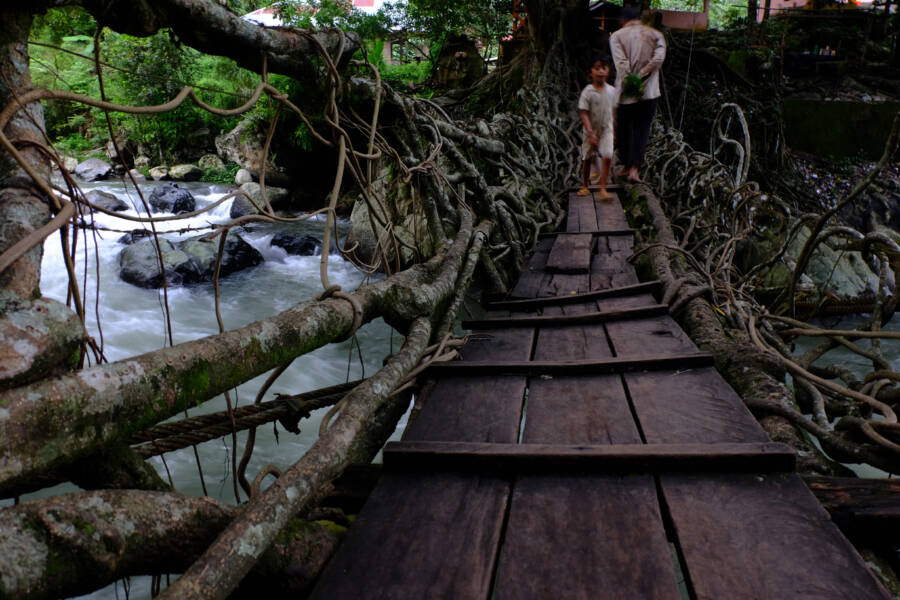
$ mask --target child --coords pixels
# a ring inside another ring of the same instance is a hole
[[[589,189],[591,166],[599,153],[602,161],[599,183],[601,189],[598,195],[599,200],[606,200],[612,196],[605,190],[608,181],[613,151],[613,109],[616,104],[616,89],[607,83],[610,67],[609,59],[602,55],[595,57],[590,69],[589,74],[591,82],[581,93],[577,106],[584,129],[584,135],[582,149],[582,176],[583,186],[576,194],[584,197],[591,193]]]

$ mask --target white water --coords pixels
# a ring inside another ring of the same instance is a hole
[[[124,246],[116,241],[123,233],[103,232],[96,242],[80,240],[76,271],[82,279],[87,261],[87,285],[83,292],[88,300],[89,331],[99,342],[100,336],[95,315],[96,263],[98,259],[100,277],[99,314],[106,358],[113,361],[164,347],[166,326],[162,310],[162,291],[143,289],[124,282],[118,276],[118,254]],[[319,257],[288,256],[281,248],[268,245],[273,234],[258,226],[252,231],[238,233],[264,255],[265,263],[232,275],[220,282],[220,308],[226,329],[233,329],[276,314],[320,292]],[[347,381],[351,341],[327,346],[297,359],[269,390],[265,400],[271,399],[275,393],[295,394]],[[217,333],[212,283],[170,289],[168,296],[175,344]],[[314,442],[325,409],[300,422],[301,435],[291,434],[279,426],[279,442],[275,438],[271,424],[258,428],[254,456],[246,471],[250,481],[264,465],[272,464],[284,470],[296,461]],[[220,501],[234,503],[231,467],[232,440],[230,436],[197,446],[208,494]],[[163,478],[167,478],[166,465],[177,490],[191,495],[203,495],[197,464],[191,448],[165,454],[165,467],[161,458],[150,459]],[[374,373],[391,350],[391,329],[380,319],[361,328],[356,334],[362,349],[366,377]],[[58,234],[45,241],[41,288],[44,295],[65,302],[67,281]],[[207,213],[190,219],[158,224],[157,231],[169,231],[227,221],[232,200],[228,200]],[[334,254],[329,259],[329,276],[332,283],[351,291],[363,282],[363,274]],[[231,400],[239,406],[252,403],[267,373],[238,387]],[[130,195],[121,183],[103,182],[81,186],[87,191],[94,188],[113,193],[135,207],[141,204],[134,191]],[[192,192],[201,208],[224,196],[223,189],[213,192],[208,184],[178,184]],[[110,229],[128,230],[141,228],[141,224],[97,213],[95,222]],[[191,416],[227,409],[224,395],[190,411]],[[132,598],[149,598],[149,578],[134,578],[130,592]],[[124,597],[122,583],[118,591],[112,586],[89,595],[91,599]],[[23,500],[77,490],[70,483],[24,497]],[[351,350],[349,379],[363,376],[356,349]],[[304,232],[321,239],[324,218],[303,225]],[[238,434],[238,457],[242,454],[246,431]],[[141,185],[146,198],[155,184],[151,183]],[[402,339],[397,335],[393,341],[395,351]],[[188,238],[204,232],[190,232]],[[136,215],[135,209],[123,214]],[[398,429],[405,426],[405,416]]]

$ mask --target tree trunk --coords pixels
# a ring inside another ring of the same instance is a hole
[[[0,389],[25,383],[74,367],[77,363],[84,330],[76,315],[58,302],[40,298],[40,269],[44,246],[38,243],[0,274]],[[47,224],[51,216],[48,200],[41,195],[33,180],[13,159],[8,149],[0,149],[0,254]],[[0,101],[0,107],[14,102],[17,96],[31,88],[27,40],[32,20],[31,9],[0,8]],[[42,178],[49,180],[49,159],[30,144],[43,142],[44,117],[41,103],[33,102],[18,111],[3,129],[4,138],[17,143],[21,154]]]
[[[220,503],[209,498],[198,498],[172,493],[127,490],[75,493],[30,502],[0,511],[0,582],[0,597],[21,600],[50,599],[84,594],[126,576],[183,572],[241,511],[236,507]],[[271,591],[273,574],[282,585],[278,592],[302,596],[338,545],[338,536],[326,526],[297,520],[291,527],[291,535],[276,543],[261,557],[259,565],[246,581],[258,593],[265,591],[266,580]]]

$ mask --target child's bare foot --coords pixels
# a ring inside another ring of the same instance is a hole
[[[605,201],[611,199],[612,197],[604,188],[597,193],[597,199],[600,201]]]
[[[586,187],[582,187],[582,188],[578,190],[576,194],[579,196],[587,196],[591,194],[591,191]]]

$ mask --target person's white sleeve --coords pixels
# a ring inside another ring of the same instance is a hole
[[[624,51],[622,44],[615,34],[610,39],[610,48],[616,70],[616,87],[621,88],[621,83],[628,71],[629,67],[629,63]]]
[[[590,105],[588,96],[587,92],[587,88],[582,90],[582,91],[579,97],[577,108],[579,110],[585,110],[590,111]]]
[[[665,60],[666,52],[665,40],[663,36],[657,32],[655,45],[652,57],[647,65],[642,70],[641,76],[645,76],[660,70]]]

